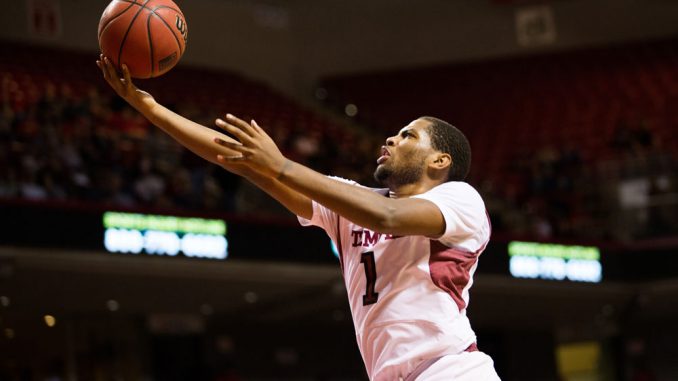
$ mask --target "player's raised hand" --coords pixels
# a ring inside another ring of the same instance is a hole
[[[230,114],[226,114],[226,120],[216,119],[216,125],[236,138],[239,142],[228,142],[218,138],[214,139],[215,143],[240,153],[240,155],[227,156],[223,155],[219,155],[217,159],[227,170],[229,166],[234,166],[238,164],[244,164],[261,174],[268,177],[275,177],[279,176],[288,159],[284,157],[275,143],[265,131],[253,120],[248,123]]]
[[[122,66],[122,71],[123,77],[121,78],[114,66],[108,58],[100,54],[100,58],[96,62],[102,73],[104,78],[107,82],[115,91],[118,95],[124,99],[137,110],[142,111],[140,108],[152,105],[155,101],[150,94],[137,88],[132,81],[128,68],[124,63]]]

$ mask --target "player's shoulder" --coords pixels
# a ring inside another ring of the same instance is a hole
[[[470,221],[475,221],[475,224],[485,224],[487,217],[486,205],[478,191],[472,186],[465,182],[452,181],[438,185],[426,192],[415,197],[425,199],[434,203],[443,211],[450,211],[457,215],[464,215]]]
[[[491,233],[491,227],[485,204],[479,192],[471,185],[465,182],[451,181],[439,185],[429,190],[433,194],[427,198],[437,204],[445,217],[447,225],[445,235],[437,240],[448,246],[455,246],[462,247],[474,253],[488,241]]]
[[[463,192],[478,193],[474,187],[468,183],[464,181],[447,181],[436,186],[431,189],[437,189],[454,190],[459,192]]]
[[[449,181],[438,185],[423,194],[439,195],[444,197],[466,202],[484,207],[484,202],[479,192],[471,185],[466,182],[460,181]]]

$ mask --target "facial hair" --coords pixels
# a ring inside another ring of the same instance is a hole
[[[415,183],[420,180],[423,174],[424,168],[422,164],[422,160],[417,160],[413,157],[406,160],[403,160],[404,164],[399,166],[395,166],[379,165],[374,172],[374,177],[377,182],[384,186],[394,189],[404,185]]]

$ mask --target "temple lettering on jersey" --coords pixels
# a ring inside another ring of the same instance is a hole
[[[352,243],[352,247],[356,247],[360,246],[367,247],[373,246],[378,243],[381,239],[388,240],[394,239],[401,238],[400,236],[395,236],[391,234],[379,233],[368,230],[352,230],[351,233],[353,239]]]

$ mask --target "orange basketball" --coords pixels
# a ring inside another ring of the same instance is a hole
[[[98,38],[101,51],[119,70],[124,62],[127,66],[133,78],[150,78],[159,76],[165,73],[175,66],[185,51],[187,40],[187,26],[184,15],[176,4],[170,0],[113,0],[105,9],[100,20],[98,31]]]

